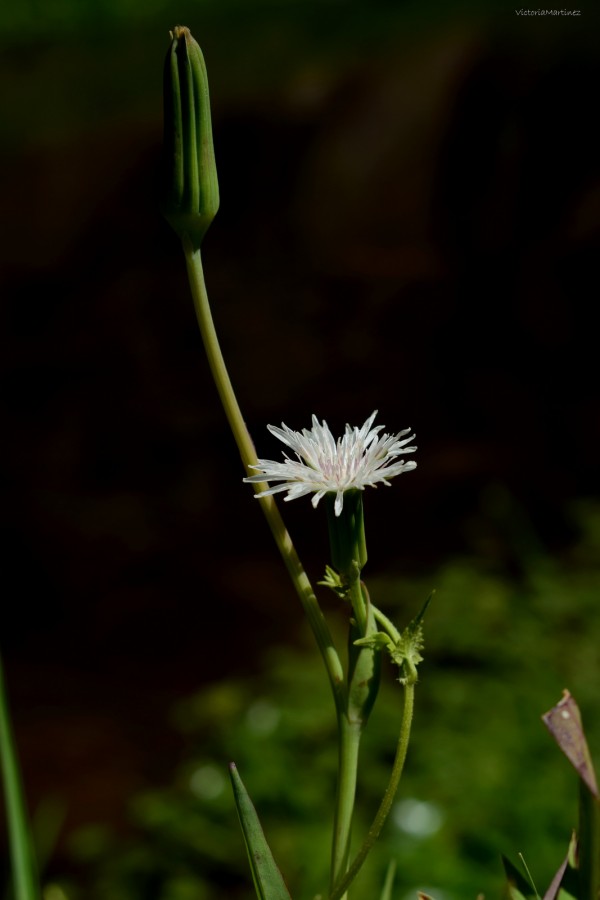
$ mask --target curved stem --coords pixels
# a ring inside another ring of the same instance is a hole
[[[239,407],[222,355],[213,321],[204,279],[200,250],[194,248],[184,240],[183,245],[189,281],[201,334],[209,364],[224,410],[238,448],[245,470],[258,462],[254,446]],[[337,709],[341,712],[345,705],[345,691],[343,669],[330,632],[311,585],[293,545],[273,497],[269,496],[259,498],[262,508],[274,538],[307,616],[325,664]],[[264,482],[253,485],[256,493],[264,490],[269,486]]]
[[[398,630],[388,617],[376,607],[372,604],[372,608],[375,620],[381,624],[396,643],[400,641],[401,636]]]
[[[329,900],[339,900],[344,897],[348,888],[358,873],[379,835],[391,808],[399,783],[407,753],[414,706],[414,684],[407,684],[404,688],[404,707],[401,725],[401,730],[391,775],[379,808],[367,835],[361,847],[345,875],[337,883],[329,895]]]

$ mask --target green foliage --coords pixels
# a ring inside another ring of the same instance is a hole
[[[246,846],[256,893],[259,900],[290,900],[290,896],[267,842],[255,809],[235,765],[231,763],[230,769],[235,801]]]
[[[426,655],[419,669],[413,737],[399,795],[379,841],[353,888],[355,897],[378,897],[390,858],[398,864],[394,900],[414,898],[418,889],[440,900],[502,896],[505,884],[499,854],[515,857],[523,851],[537,885],[549,885],[565,855],[572,828],[577,824],[577,775],[564,760],[539,719],[567,684],[578,700],[592,753],[600,748],[600,721],[595,714],[600,670],[597,648],[600,629],[599,510],[589,505],[578,509],[582,540],[560,560],[541,555],[523,556],[518,578],[479,560],[451,560],[430,576],[370,578],[371,597],[396,623],[409,620],[434,585],[438,593],[426,619]],[[93,853],[94,879],[85,899],[171,900],[173,882],[195,884],[198,900],[253,897],[228,784],[225,761],[233,757],[252,783],[252,796],[275,857],[294,897],[314,897],[327,883],[331,819],[335,787],[335,723],[330,693],[317,652],[281,647],[266,655],[263,675],[216,684],[181,702],[173,712],[173,723],[187,741],[186,755],[171,786],[135,797],[131,810],[139,835],[127,845]],[[401,690],[390,671],[383,673],[381,694],[364,736],[354,840],[355,850],[371,821],[388,778],[399,726]]]

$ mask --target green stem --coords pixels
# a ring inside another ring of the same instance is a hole
[[[388,617],[375,606],[371,605],[372,607],[374,618],[382,625],[396,644],[401,640],[401,636],[398,630]]]
[[[209,364],[221,401],[246,471],[258,462],[255,449],[238,404],[222,355],[212,317],[205,284],[200,251],[184,240],[183,245],[189,281],[201,334]],[[330,632],[311,585],[293,545],[273,497],[269,496],[259,498],[262,508],[277,545],[307,616],[326,667],[338,713],[344,709],[346,696],[342,666]],[[265,490],[269,485],[265,482],[254,484],[256,493]]]
[[[17,900],[40,900],[40,891],[37,879],[37,872],[24,796],[16,747],[12,730],[1,660],[0,661],[0,759],[2,771],[11,861],[14,884],[14,895]]]
[[[362,730],[362,722],[351,722],[346,714],[338,714],[338,776],[331,865],[330,889],[340,880],[347,869],[350,852],[351,830],[357,780],[359,747]]]
[[[351,832],[356,790],[360,739],[377,692],[378,678],[377,652],[369,648],[356,648],[354,640],[374,631],[374,619],[371,611],[367,592],[360,580],[360,570],[356,567],[349,583],[349,596],[356,621],[350,626],[348,656],[348,676],[347,709],[345,715],[338,715],[338,779],[334,823],[330,883],[330,890],[340,880],[348,868],[351,840]]]
[[[391,808],[400,780],[406,757],[410,735],[414,705],[414,684],[410,683],[404,686],[404,707],[401,725],[401,730],[391,775],[379,808],[362,846],[344,876],[336,883],[329,896],[329,900],[341,900],[346,894],[348,888],[356,876],[374,845],[380,833]]]

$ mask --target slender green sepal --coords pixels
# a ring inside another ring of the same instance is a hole
[[[2,771],[10,853],[15,900],[41,900],[41,896],[30,828],[22,784],[19,762],[13,734],[4,680],[2,662],[0,658],[0,760]]]
[[[379,900],[392,900],[392,893],[396,870],[397,865],[395,860],[391,860],[388,866],[385,880],[382,892]]]
[[[187,27],[176,26],[171,34],[172,42],[166,58],[164,72],[164,137],[161,208],[165,216],[182,240],[194,250],[199,249],[203,238],[219,207],[219,191],[213,143],[208,80],[202,51]]]
[[[291,900],[290,895],[268,845],[254,806],[247,792],[235,765],[230,763],[230,772],[236,806],[247,850],[256,893],[259,900]]]

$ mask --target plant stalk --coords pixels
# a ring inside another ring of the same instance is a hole
[[[351,834],[357,782],[360,739],[377,692],[378,678],[378,668],[375,661],[375,650],[353,646],[357,637],[365,637],[368,631],[374,629],[374,621],[363,592],[358,565],[354,560],[351,569],[348,594],[354,616],[354,623],[350,624],[348,659],[347,709],[343,715],[338,714],[338,779],[336,793],[330,879],[330,891],[348,869],[351,845]]]
[[[330,892],[328,900],[340,900],[346,896],[347,890],[358,873],[378,838],[392,805],[399,784],[405,761],[409,742],[414,706],[414,684],[410,683],[404,686],[404,706],[402,718],[400,735],[390,778],[379,808],[367,835],[362,845],[347,871]]]
[[[255,448],[245,423],[227,371],[214,325],[206,289],[200,252],[184,239],[183,246],[190,286],[202,339],[209,364],[226,416],[238,448],[245,471],[257,463]],[[345,708],[346,694],[342,665],[329,629],[307,575],[296,552],[289,534],[284,524],[273,496],[269,495],[258,498],[276,543],[306,614],[325,664],[338,714]],[[268,488],[266,481],[253,485],[257,493]]]
[[[339,714],[338,719],[338,776],[334,822],[330,883],[330,890],[339,881],[347,870],[350,853],[351,831],[357,781],[359,748],[363,722],[352,722],[346,714]]]

